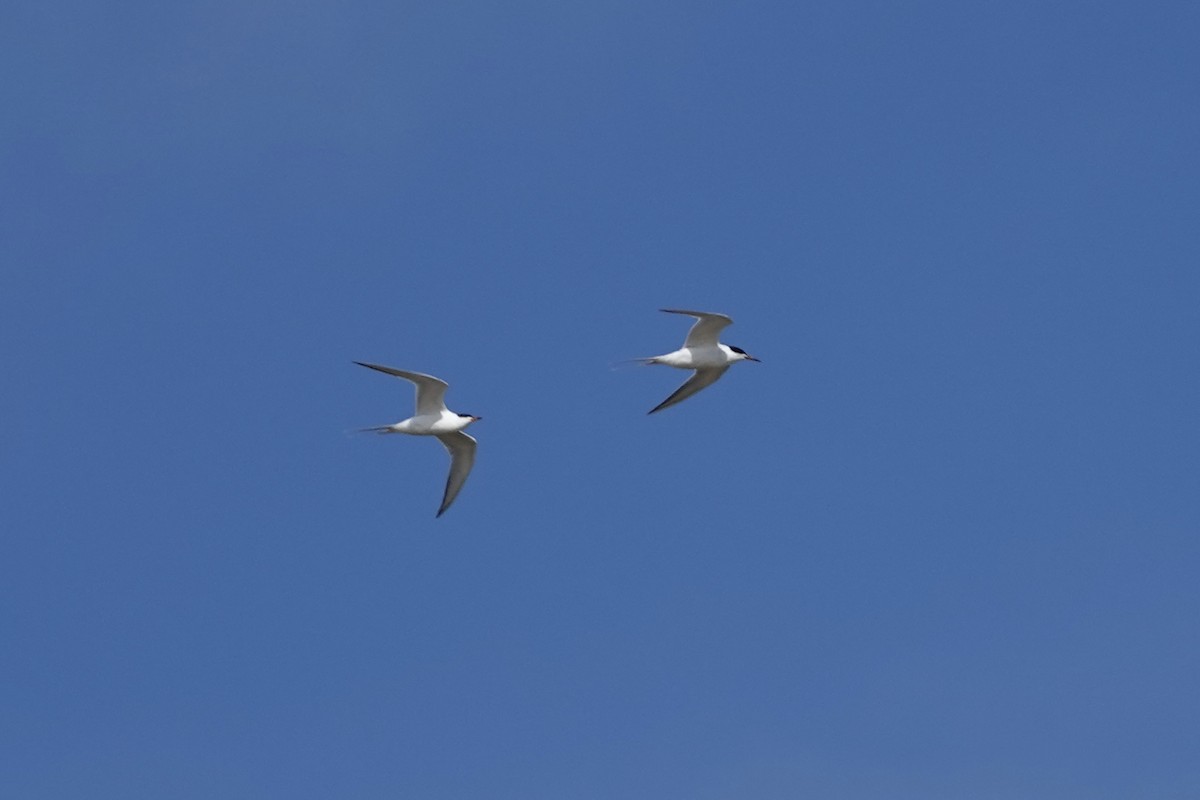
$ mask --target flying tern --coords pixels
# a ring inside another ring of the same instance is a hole
[[[724,314],[677,309],[659,309],[664,312],[689,316],[697,319],[689,331],[682,348],[666,354],[639,360],[646,365],[660,364],[682,369],[694,370],[694,374],[673,393],[648,413],[652,414],[683,401],[719,380],[733,363],[746,360],[761,362],[740,348],[723,344],[718,341],[719,333],[732,323],[732,319]]]
[[[437,437],[451,456],[451,465],[441,505],[436,515],[440,517],[454,501],[473,467],[477,445],[476,440],[465,432],[465,428],[482,418],[477,416],[452,412],[445,406],[444,395],[449,384],[433,376],[374,364],[354,361],[356,364],[407,380],[415,384],[415,415],[395,424],[362,429],[383,434],[397,433]]]

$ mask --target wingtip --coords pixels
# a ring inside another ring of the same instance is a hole
[[[653,415],[682,401],[675,400],[674,394],[672,395],[647,412],[647,415]]]

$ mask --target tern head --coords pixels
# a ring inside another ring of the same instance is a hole
[[[744,350],[739,347],[730,345],[729,349],[740,358],[736,360],[748,360],[761,363],[761,360],[749,354]]]
[[[483,418],[475,415],[459,413],[458,412],[457,416],[469,420],[468,425],[481,420]]]

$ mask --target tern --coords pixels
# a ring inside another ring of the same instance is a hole
[[[399,433],[422,436],[436,436],[451,455],[451,465],[442,501],[436,517],[440,517],[452,504],[463,486],[474,464],[477,441],[463,430],[482,418],[477,416],[452,412],[445,405],[444,396],[449,384],[433,376],[374,364],[354,361],[359,365],[407,380],[415,384],[415,415],[396,424],[362,429],[382,434]]]
[[[679,309],[659,309],[666,313],[686,315],[697,319],[689,331],[682,348],[667,354],[638,360],[645,365],[661,364],[681,369],[694,370],[694,374],[673,393],[648,413],[653,414],[685,400],[720,379],[733,363],[747,360],[761,363],[759,359],[749,354],[741,348],[720,343],[718,337],[721,331],[733,322],[731,318],[723,314]]]

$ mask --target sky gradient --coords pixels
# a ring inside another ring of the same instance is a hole
[[[0,33],[0,358],[0,455],[1,795],[25,798],[745,798],[1016,799],[1195,798],[1200,792],[1200,492],[1200,236],[1200,9],[1188,2],[489,3],[52,2],[9,9]],[[454,507],[435,521],[448,459],[435,440],[351,434],[410,415],[411,389],[352,360],[430,373],[449,381],[449,407],[477,416],[478,464]],[[679,406],[646,416],[686,374],[611,364],[679,347],[689,324],[659,307],[711,309],[735,318],[722,339],[760,357]]]

